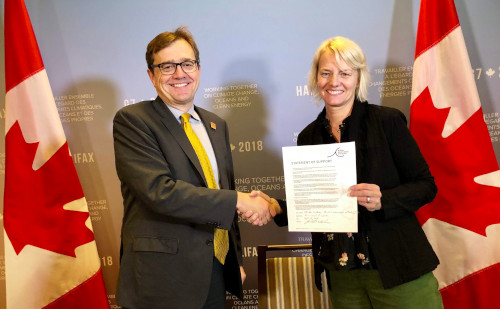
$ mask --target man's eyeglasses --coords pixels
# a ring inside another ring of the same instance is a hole
[[[188,60],[178,63],[176,63],[166,62],[155,65],[151,65],[150,68],[152,71],[156,67],[158,67],[162,75],[172,75],[176,72],[177,66],[180,66],[185,73],[192,73],[196,71],[198,69],[199,61],[195,60]]]

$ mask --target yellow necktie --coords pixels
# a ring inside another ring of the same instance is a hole
[[[215,179],[213,171],[209,159],[203,146],[196,134],[193,130],[189,120],[191,116],[189,113],[182,114],[183,126],[184,130],[194,149],[196,153],[201,165],[209,188],[214,189],[218,189]],[[227,253],[229,248],[229,244],[228,231],[216,228],[214,232],[214,251],[215,257],[219,260],[221,264],[224,264]]]

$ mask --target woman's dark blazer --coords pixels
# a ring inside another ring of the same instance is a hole
[[[382,210],[368,212],[364,207],[360,207],[359,221],[365,223],[375,259],[384,287],[389,288],[411,281],[435,269],[439,263],[438,259],[426,237],[415,215],[415,211],[433,200],[437,192],[437,187],[426,163],[415,141],[408,130],[405,116],[397,109],[368,104],[356,100],[351,114],[347,136],[342,136],[342,142],[354,141],[356,149],[357,182],[377,184],[381,190]],[[324,144],[328,133],[324,126],[325,110],[323,110],[315,121],[310,124],[299,134],[297,142],[298,146]],[[315,261],[316,284],[320,286],[320,275],[325,268],[317,262],[317,256],[320,248],[322,233],[312,233],[313,254]],[[275,219],[278,225],[286,224],[286,212]]]

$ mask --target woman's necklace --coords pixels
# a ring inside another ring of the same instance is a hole
[[[339,125],[332,125],[332,124],[328,118],[327,118],[331,133],[330,133],[333,138],[338,142],[340,142],[341,136],[341,130],[344,125],[342,121]]]
[[[332,124],[328,118],[327,119],[329,123],[330,127],[338,133],[340,134],[341,132],[342,127],[344,126],[343,122],[339,123],[341,124],[336,125],[332,125]]]

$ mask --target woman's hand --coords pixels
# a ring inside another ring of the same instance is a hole
[[[372,212],[376,210],[380,210],[382,208],[381,201],[382,194],[378,185],[374,184],[361,183],[350,187],[349,190],[349,196],[357,197],[357,201],[359,205],[364,206],[367,210]]]
[[[260,191],[253,191],[250,193],[250,197],[260,197],[267,201],[269,206],[269,211],[271,215],[272,219],[273,218],[278,214],[282,213],[283,212],[276,199],[270,197],[264,193]],[[245,213],[239,213],[243,219],[247,219],[247,222],[251,223],[253,225],[257,225],[261,226],[264,224],[261,224],[256,214],[255,215],[252,211],[248,211]]]

